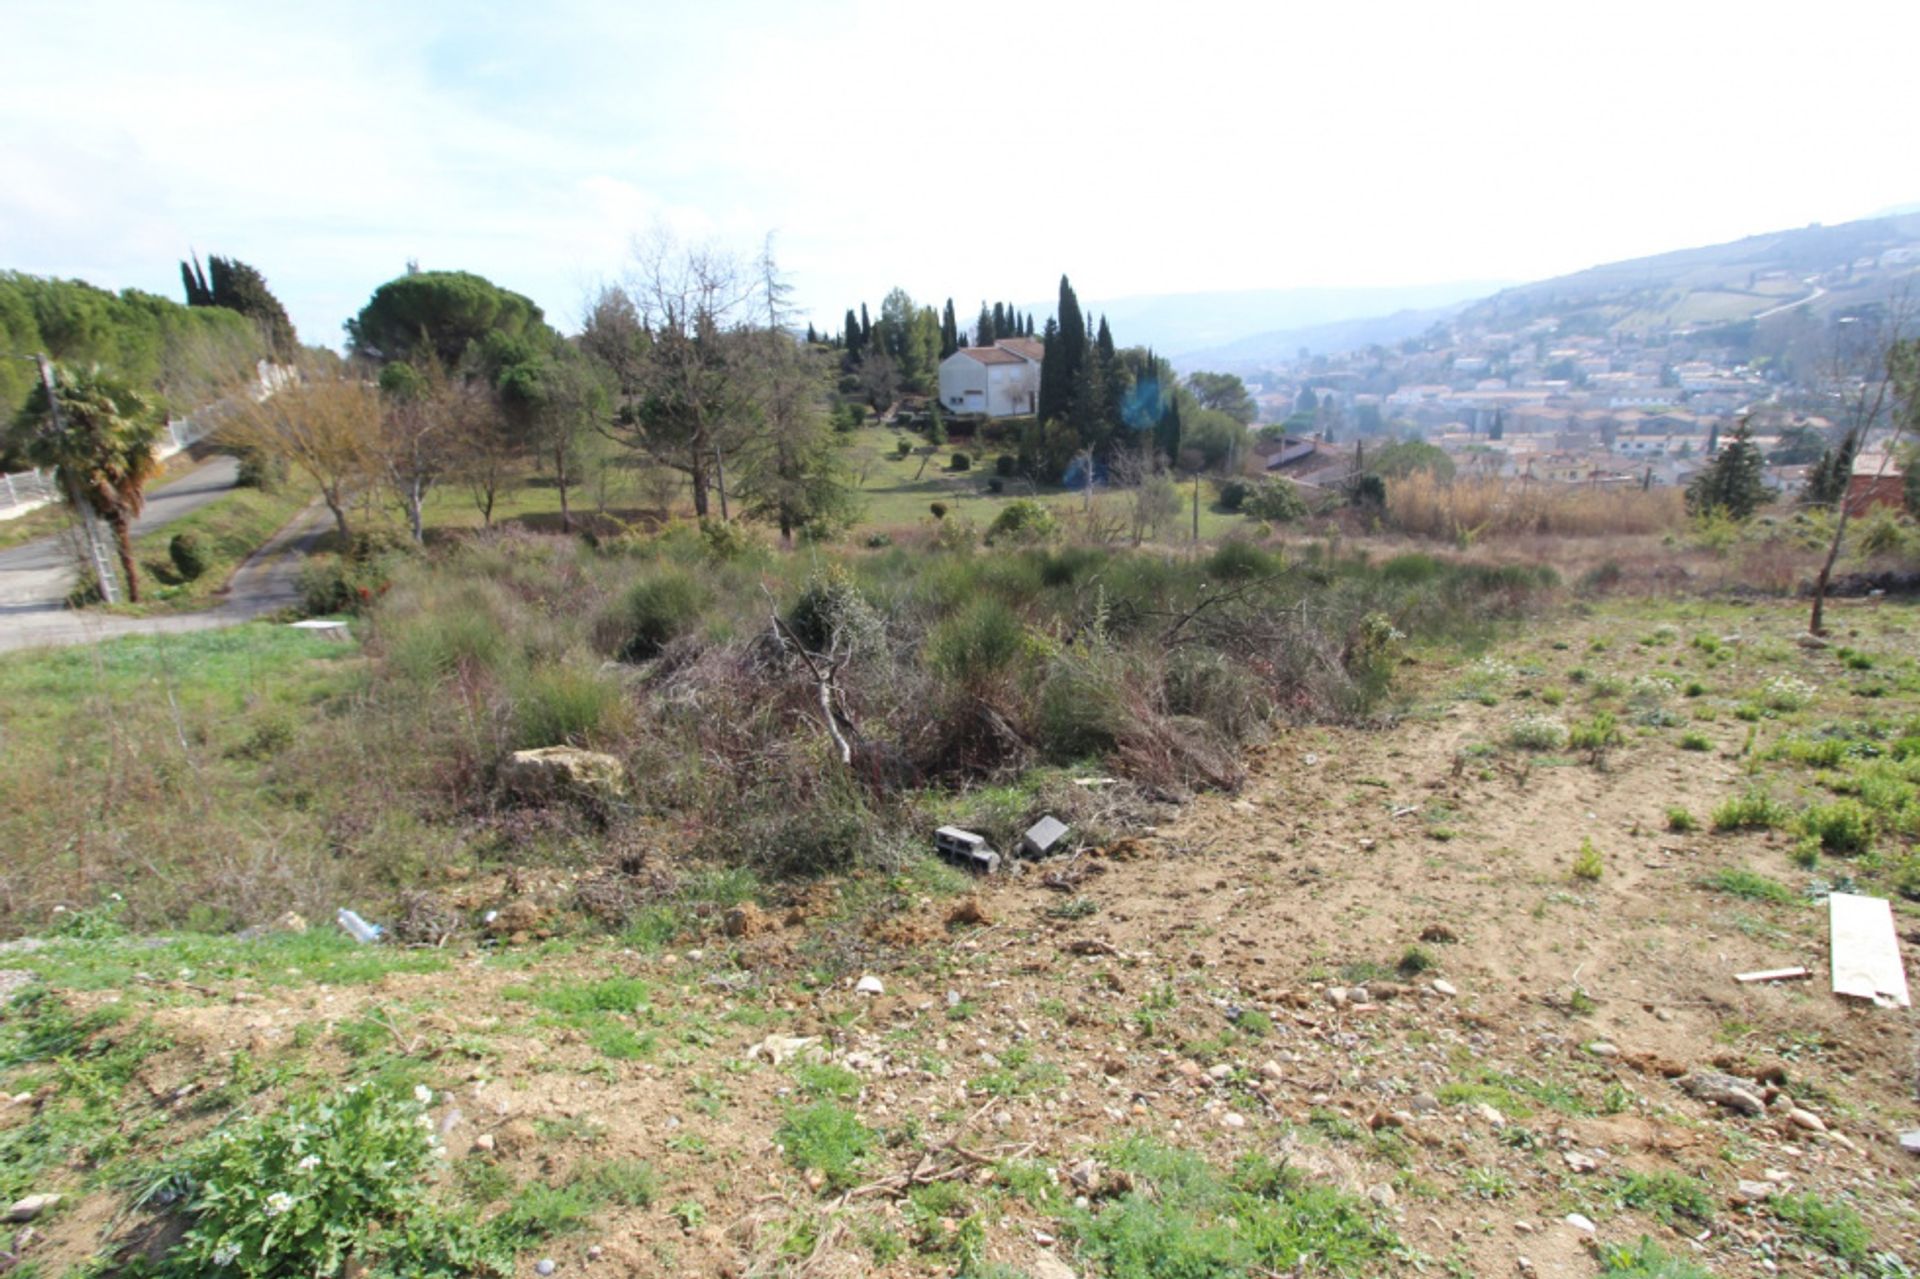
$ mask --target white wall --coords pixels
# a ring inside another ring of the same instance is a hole
[[[938,385],[939,402],[944,412],[977,414],[988,411],[988,366],[957,352],[942,362],[939,368]]]

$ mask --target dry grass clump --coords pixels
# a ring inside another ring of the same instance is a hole
[[[1384,524],[1408,535],[1460,543],[1492,538],[1544,535],[1558,537],[1661,534],[1684,529],[1687,520],[1682,490],[1670,487],[1643,490],[1636,485],[1581,486],[1532,483],[1486,478],[1465,478],[1443,481],[1423,471],[1390,481]]]

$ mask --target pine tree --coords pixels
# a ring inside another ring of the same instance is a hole
[[[819,337],[813,322],[808,323],[805,340],[809,347],[819,344]]]
[[[280,360],[291,361],[298,353],[298,342],[290,319],[258,270],[239,260],[210,255],[204,274],[196,255],[180,265],[189,307],[221,307],[247,316],[259,329],[271,353]]]
[[[1701,472],[1688,486],[1686,500],[1689,510],[1697,515],[1718,511],[1740,522],[1748,518],[1768,499],[1764,480],[1764,460],[1757,446],[1752,443],[1750,428],[1744,420],[1736,428],[1732,438],[1707,469]]]

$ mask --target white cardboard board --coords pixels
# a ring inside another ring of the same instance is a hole
[[[1837,994],[1868,1000],[1882,1007],[1910,1007],[1910,997],[1889,902],[1885,899],[1855,894],[1835,893],[1829,896],[1833,991]]]

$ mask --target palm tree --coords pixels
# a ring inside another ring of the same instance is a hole
[[[14,428],[17,446],[35,465],[55,468],[63,490],[76,500],[84,500],[113,531],[131,602],[139,602],[139,589],[131,542],[131,524],[144,507],[144,488],[158,470],[157,440],[161,429],[155,404],[127,383],[94,367],[81,372],[55,365],[50,376],[57,395],[57,412],[44,384],[35,388]]]

